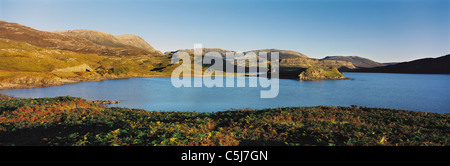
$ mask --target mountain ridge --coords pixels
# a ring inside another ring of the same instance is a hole
[[[322,59],[327,60],[337,60],[351,62],[355,67],[362,68],[369,68],[376,67],[385,66],[387,65],[377,62],[376,62],[367,58],[365,58],[357,56],[326,56],[326,57]]]
[[[49,31],[51,32],[66,35],[82,38],[86,39],[94,43],[101,45],[109,46],[112,47],[128,49],[143,49],[150,52],[154,52],[156,51],[153,47],[140,37],[137,35],[131,34],[117,35],[117,36],[106,32],[94,30],[86,29],[78,29],[76,30],[71,30]]]
[[[71,51],[79,53],[88,54],[95,54],[107,56],[118,56],[141,55],[146,55],[157,54],[140,48],[124,48],[112,47],[107,45],[103,45],[97,44],[91,41],[84,38],[77,37],[69,35],[65,35],[47,31],[43,31],[34,29],[17,23],[11,23],[4,21],[0,21],[0,38],[8,39],[28,43],[35,46],[46,48],[54,48],[58,49]]]
[[[134,34],[121,34],[123,35],[119,35],[115,36],[117,37],[124,42],[130,45],[140,48],[145,49],[149,51],[156,51],[151,45],[139,36]]]

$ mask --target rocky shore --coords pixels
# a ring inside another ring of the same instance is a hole
[[[61,85],[77,83],[82,82],[88,82],[108,80],[117,79],[138,78],[151,77],[167,77],[163,75],[123,75],[119,76],[111,75],[109,76],[96,76],[90,77],[70,78],[64,79],[57,77],[35,76],[30,76],[18,77],[5,81],[0,82],[0,90],[7,89],[22,89],[31,88],[44,87],[57,86]]]
[[[92,103],[97,104],[107,105],[112,104],[119,104],[120,102],[121,101],[109,100],[95,100],[91,101]],[[6,95],[0,93],[0,99],[18,99],[20,98],[13,97]]]

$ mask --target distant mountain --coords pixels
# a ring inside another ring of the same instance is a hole
[[[259,52],[266,52],[268,53],[268,57],[270,60],[270,53],[273,52],[279,52],[279,59],[293,57],[308,58],[307,56],[301,53],[294,51],[287,50],[271,49],[261,49],[259,50],[255,50],[242,52],[245,54],[249,53],[247,52],[253,52],[257,54],[255,55],[259,55]],[[223,55],[224,57],[226,54],[226,52],[235,52],[237,51],[223,50],[225,49],[215,48],[202,48],[203,54],[204,54],[208,52],[217,52]],[[171,55],[177,52],[181,51],[185,52],[189,54],[193,54],[194,53],[194,49],[182,49],[174,51],[168,52],[167,52],[164,54]]]
[[[328,56],[322,59],[327,60],[337,60],[351,62],[355,67],[362,68],[370,68],[377,67],[386,66],[385,64],[379,63],[366,58],[364,58],[357,56]]]
[[[79,29],[81,30],[72,30],[54,31],[50,31],[52,32],[65,35],[77,37],[86,39],[92,42],[97,44],[111,47],[122,48],[130,48],[131,46],[121,41],[120,39],[113,35],[109,33],[93,30],[83,29]]]
[[[270,52],[279,52],[280,73],[280,77],[285,78],[292,78],[297,79],[299,74],[307,68],[315,67],[316,68],[336,68],[342,70],[348,70],[356,68],[351,62],[337,60],[317,59],[311,58],[301,53],[293,51],[286,50],[270,49],[263,49],[259,50],[247,51],[243,53],[254,52],[259,56],[259,52],[268,52],[268,58],[270,61]],[[219,53],[223,56],[225,56],[227,52],[234,52],[236,51],[231,51],[218,48],[203,48],[203,54],[214,51]],[[178,52],[182,51],[187,53],[191,55],[195,54],[193,49],[181,49],[183,50],[178,50],[164,53],[170,56]],[[244,64],[236,64],[241,65],[249,66]],[[230,63],[228,60],[224,63]]]
[[[279,52],[279,57],[280,59],[285,58],[294,57],[305,58],[309,58],[309,57],[299,52],[288,50],[271,49],[260,49],[262,50],[258,50],[246,51],[249,52],[255,52],[258,56],[259,52],[269,52],[267,53],[274,52]]]
[[[394,65],[402,62],[386,62],[388,63],[384,63],[382,64],[389,65]]]
[[[352,71],[359,72],[365,72],[388,73],[408,73],[431,74],[450,74],[450,54],[436,58],[428,58],[420,59],[408,62],[404,62],[393,65],[371,68],[366,68],[356,69]]]
[[[293,69],[305,68],[316,67],[320,67],[325,68],[334,67],[340,70],[345,70],[357,68],[350,62],[338,60],[317,59],[313,58],[297,58],[291,57],[289,58],[280,58],[280,67],[283,67],[290,70]],[[283,70],[285,69],[280,69]]]
[[[217,52],[221,54],[223,56],[227,55],[226,54],[226,52],[234,52],[236,51],[231,51],[218,48],[202,48],[202,54],[204,55],[209,52]],[[193,55],[194,53],[194,49],[179,49],[181,50],[171,51],[165,52],[164,54],[168,55],[172,55],[178,52],[185,52],[189,54],[189,55]]]
[[[141,55],[154,54],[153,52],[140,48],[128,45],[121,43],[119,39],[115,40],[116,37],[98,31],[97,30],[95,34],[103,34],[98,36],[92,35],[89,39],[88,34],[93,34],[95,33],[89,33],[85,35],[87,37],[78,37],[75,35],[66,35],[59,33],[50,32],[37,30],[32,28],[15,23],[11,23],[3,21],[0,21],[0,38],[8,39],[28,43],[35,46],[47,48],[54,48],[64,50],[73,51],[79,53],[91,53],[101,55],[126,56],[129,55]]]

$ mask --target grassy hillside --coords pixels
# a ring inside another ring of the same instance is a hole
[[[120,78],[146,76],[170,75],[171,69],[175,67],[170,65],[170,59],[164,55],[158,56],[139,55],[119,57],[113,56],[101,56],[94,54],[84,54],[56,49],[39,47],[31,45],[27,43],[0,38],[0,89],[7,88],[15,88],[58,85],[82,81],[89,81],[114,78]],[[84,67],[90,70],[83,70]]]
[[[100,43],[98,44],[86,39],[70,35],[64,35],[56,33],[38,30],[25,26],[15,23],[11,23],[3,21],[0,21],[0,38],[8,39],[28,43],[32,45],[44,48],[51,48],[71,51],[79,53],[88,54],[93,54],[109,56],[118,56],[141,55],[154,55],[160,53],[155,53],[142,49],[134,47],[130,48],[111,47],[110,45],[102,45],[105,43]],[[106,35],[101,37],[107,37]]]
[[[140,37],[136,35],[129,34],[126,34],[122,35],[115,36],[117,37],[123,42],[129,45],[144,49],[152,52],[157,51],[154,48],[143,39]]]
[[[95,68],[97,67],[97,62],[102,61],[106,57],[102,57],[95,54],[83,54],[55,49],[43,48],[31,45],[27,43],[14,41],[0,38],[0,57],[0,70],[14,71],[31,72],[50,72],[56,69],[74,66],[84,64],[86,64]]]
[[[123,146],[136,145],[164,146],[169,145],[214,145],[218,146],[239,145],[300,145],[343,146],[362,145],[366,146],[421,145],[449,146],[450,115],[377,108],[353,107],[296,107],[258,110],[246,110],[209,113],[183,112],[158,112],[114,107],[110,108],[80,98],[68,97],[58,97],[54,98],[24,99],[0,99],[0,145],[74,145],[78,146],[91,145],[119,145]]]
[[[325,60],[321,59],[305,58],[295,58],[289,57],[291,58],[286,58],[280,59],[280,70],[284,71],[283,70],[283,68],[290,69],[288,70],[294,69],[298,69],[314,67],[319,67],[323,68],[334,67],[340,69],[352,69],[356,67],[350,62],[335,60]]]
[[[99,31],[83,29],[79,29],[81,30],[77,30],[55,31],[52,32],[56,33],[77,37],[86,39],[97,44],[107,46],[119,48],[130,49],[143,49],[151,53],[155,52],[155,49],[149,44],[137,35],[123,35],[115,36],[109,33]]]

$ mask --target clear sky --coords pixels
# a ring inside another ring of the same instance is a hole
[[[192,48],[195,43],[201,43],[206,48],[221,48],[229,50],[244,51],[268,48],[274,48],[298,51],[312,58],[321,58],[332,55],[361,56],[381,62],[388,62],[407,61],[427,57],[436,57],[445,55],[450,53],[450,0],[301,0],[297,1],[285,0],[154,0],[146,1],[114,0],[0,0],[0,20],[19,23],[40,30],[59,30],[90,29],[102,31],[117,35],[124,34],[136,34],[142,37],[156,49],[162,51]]]

